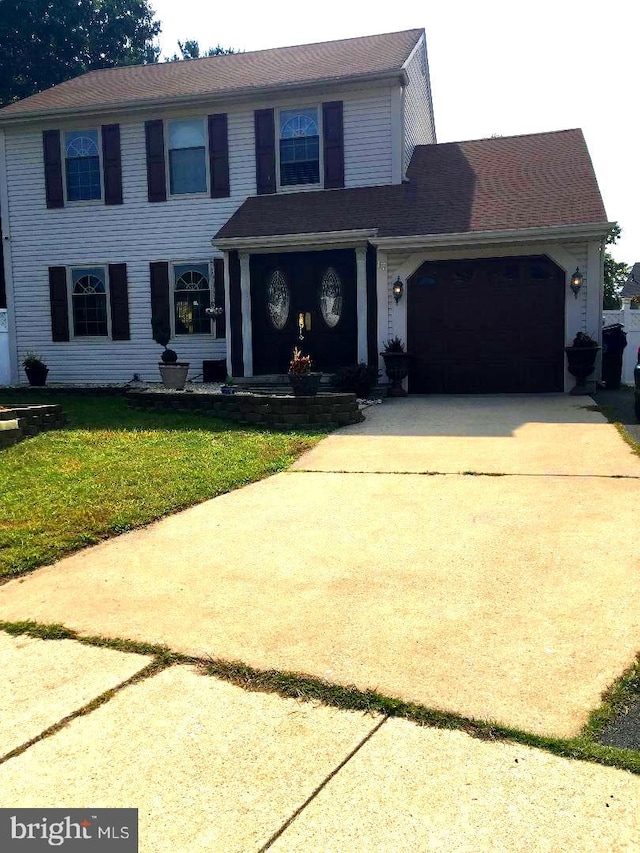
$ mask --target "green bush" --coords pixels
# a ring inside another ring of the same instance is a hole
[[[378,381],[379,371],[375,367],[362,363],[344,366],[333,376],[333,383],[338,390],[347,393],[353,393],[359,398],[368,398],[372,389]]]

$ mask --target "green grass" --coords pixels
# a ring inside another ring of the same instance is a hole
[[[140,412],[128,409],[122,397],[28,394],[28,402],[60,403],[70,421],[66,429],[45,433],[0,452],[2,475],[0,482],[0,578],[23,573],[76,550],[287,468],[298,455],[318,441],[325,433],[304,431],[277,433],[237,426],[198,414]],[[20,401],[16,392],[0,392],[0,405]]]

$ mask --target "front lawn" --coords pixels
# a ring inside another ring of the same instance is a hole
[[[0,405],[16,402],[61,403],[69,421],[66,429],[43,434],[0,452],[0,577],[20,573],[50,562],[70,552],[213,497],[288,467],[295,458],[323,437],[319,432],[272,433],[238,426],[196,414],[142,412],[128,409],[122,397],[23,394],[23,399],[14,391],[0,393]]]

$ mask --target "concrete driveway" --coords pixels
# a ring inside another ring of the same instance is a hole
[[[368,410],[366,423],[334,433],[287,472],[215,499],[146,528],[86,550],[0,588],[0,619],[59,622],[82,633],[164,643],[177,651],[242,661],[256,667],[289,670],[381,692],[429,706],[550,735],[577,734],[603,690],[630,664],[640,645],[640,578],[637,543],[623,532],[635,526],[640,463],[604,418],[588,408],[590,398],[551,397],[417,398],[389,402]]]

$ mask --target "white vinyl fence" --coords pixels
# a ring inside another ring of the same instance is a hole
[[[624,351],[622,373],[622,384],[633,384],[633,373],[637,360],[637,355],[640,344],[640,309],[631,310],[630,300],[624,299],[622,308],[618,310],[603,310],[603,325],[607,326],[616,323],[623,324],[627,337],[627,346]]]
[[[0,385],[8,385],[10,381],[10,359],[9,336],[8,313],[6,309],[0,309]]]

